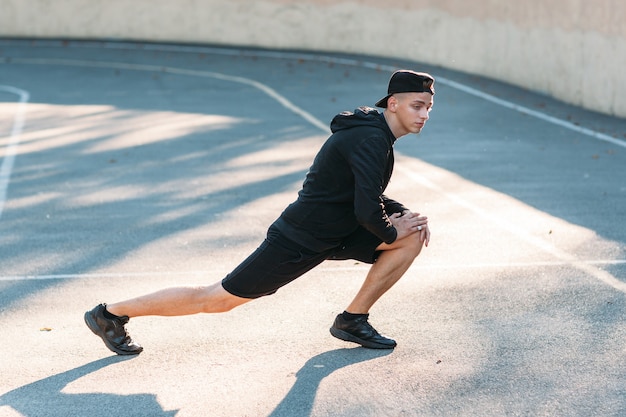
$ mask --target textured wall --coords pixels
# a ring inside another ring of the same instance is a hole
[[[137,40],[195,42],[362,53],[416,60],[485,75],[543,92],[568,102],[606,113],[626,117],[626,23],[626,2],[619,0],[528,0],[521,2],[494,0],[397,0],[393,2],[379,1],[312,0],[300,1],[274,0],[107,0],[0,0],[0,37],[21,37],[114,38]]]

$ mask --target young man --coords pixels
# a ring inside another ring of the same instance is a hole
[[[396,139],[411,133],[419,134],[428,119],[433,104],[434,80],[429,74],[400,69],[392,74],[388,87],[388,94],[375,105],[385,109],[382,114],[369,106],[338,114],[331,122],[332,133],[315,158],[297,198],[269,228],[266,238],[260,247],[221,281],[204,287],[174,287],[113,304],[101,304],[85,313],[85,323],[101,339],[110,350],[120,355],[138,354],[144,349],[132,340],[124,327],[130,318],[149,315],[170,316],[224,312],[259,297],[269,295],[326,260],[355,259],[372,265],[361,288],[343,313],[337,316],[330,330],[334,337],[376,349],[393,349],[397,342],[379,334],[368,322],[369,310],[378,299],[400,279],[430,239],[427,217],[412,212],[401,204],[382,194],[389,183],[394,163],[393,145]]]

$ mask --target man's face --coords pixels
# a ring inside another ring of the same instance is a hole
[[[433,97],[430,93],[424,92],[419,93],[415,92],[397,93],[388,99],[388,107],[396,116],[397,122],[402,134],[414,133],[416,134],[421,131],[429,117],[429,113],[433,105]]]

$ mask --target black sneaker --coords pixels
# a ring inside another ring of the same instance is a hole
[[[397,344],[393,339],[387,338],[379,334],[368,322],[368,315],[364,315],[353,320],[348,321],[344,319],[341,313],[336,318],[333,325],[330,329],[330,333],[335,337],[342,340],[357,343],[367,348],[378,349],[391,349],[395,348]]]
[[[114,319],[109,319],[104,316],[105,304],[100,304],[93,309],[85,313],[84,318],[86,324],[93,333],[102,338],[107,348],[119,355],[134,355],[142,352],[143,347],[133,341],[126,331],[125,325],[129,320],[129,316],[124,316]]]

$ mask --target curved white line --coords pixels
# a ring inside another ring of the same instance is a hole
[[[612,144],[626,148],[626,142],[612,137],[608,135],[586,128],[581,127],[573,123],[547,115],[543,113],[516,104],[496,97],[472,88],[466,86],[457,82],[440,77],[437,77],[437,82],[444,83],[451,87],[499,105],[506,108],[519,112],[568,129]]]
[[[4,91],[19,96],[16,112],[14,116],[13,123],[5,153],[0,169],[0,219],[2,215],[4,206],[6,200],[8,187],[13,168],[18,146],[20,141],[21,133],[23,129],[25,118],[26,105],[30,96],[28,92],[12,86],[0,85],[0,91]]]
[[[234,49],[203,46],[179,46],[175,45],[104,42],[102,43],[74,43],[64,44],[62,48],[92,48],[96,46],[100,48],[124,50],[138,50],[191,53],[204,53],[220,55],[250,57],[261,57],[275,59],[296,59],[306,61],[323,62],[341,65],[361,67],[375,70],[392,72],[400,68],[394,66],[353,59],[336,57],[319,54],[313,54],[259,50]],[[443,77],[436,76],[437,82],[466,93],[520,113],[557,125],[581,134],[622,147],[626,147],[626,141],[604,134],[546,114],[502,99]],[[47,47],[62,47],[52,41],[42,43]],[[17,62],[17,59],[0,59],[0,63]]]
[[[67,59],[45,59],[11,58],[10,63],[37,65],[52,65],[82,67],[117,69],[140,71],[160,72],[171,74],[211,78],[244,84],[251,86],[263,92],[294,113],[300,116],[311,124],[327,133],[329,132],[328,127],[309,113],[291,103],[289,100],[268,86],[249,78],[228,75],[209,71],[193,70],[183,68],[164,66],[141,64],[131,64],[120,62],[96,61],[75,60]],[[0,58],[0,63],[7,60]]]

